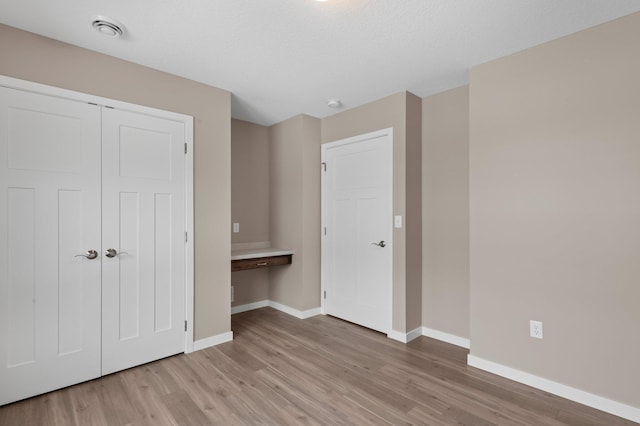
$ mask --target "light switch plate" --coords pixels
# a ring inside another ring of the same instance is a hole
[[[239,233],[239,223],[233,223],[233,233]]]
[[[394,227],[397,228],[402,228],[402,216],[400,215],[396,215],[394,218]]]

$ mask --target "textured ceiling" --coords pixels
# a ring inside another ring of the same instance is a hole
[[[310,0],[70,0],[0,0],[0,22],[5,24],[208,84],[232,92],[232,117],[268,125],[301,113],[323,118],[337,112],[325,106],[328,99],[339,98],[345,110],[406,89],[421,97],[466,84],[469,70],[473,66],[640,10],[640,0],[333,0],[325,2]],[[91,29],[89,16],[102,14],[119,20],[128,30],[121,39],[108,39]]]

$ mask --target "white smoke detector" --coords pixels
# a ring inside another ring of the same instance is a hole
[[[94,29],[104,35],[111,38],[118,38],[124,34],[125,30],[124,26],[116,20],[102,15],[95,15],[90,18],[91,25]]]
[[[337,99],[331,99],[327,101],[327,106],[331,108],[340,108],[342,105],[341,101]]]

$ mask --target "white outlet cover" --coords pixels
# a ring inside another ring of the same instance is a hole
[[[540,321],[530,320],[530,337],[531,337],[539,339],[543,339],[543,323]]]

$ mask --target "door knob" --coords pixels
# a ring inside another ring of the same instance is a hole
[[[384,242],[383,240],[378,243],[372,243],[370,244],[375,245],[381,247],[385,247],[386,245],[385,240]]]
[[[119,254],[118,253],[115,249],[111,248],[110,248],[106,250],[105,255],[106,257],[111,258],[115,257]],[[125,254],[129,254],[126,252],[121,252],[119,253],[120,255]]]
[[[76,257],[84,257],[90,260],[97,258],[98,254],[99,253],[95,250],[91,249],[92,250],[88,250],[86,254],[80,254],[73,256]]]

